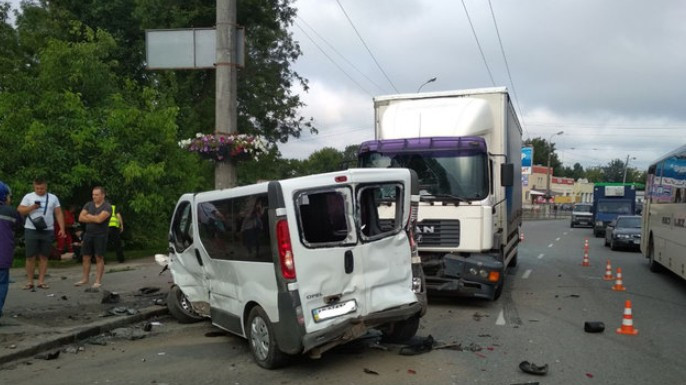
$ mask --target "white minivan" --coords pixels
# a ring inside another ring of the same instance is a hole
[[[174,282],[167,301],[170,313],[181,322],[191,322],[208,317],[214,325],[248,339],[252,354],[258,365],[267,368],[276,368],[290,355],[306,353],[315,358],[328,349],[361,336],[371,328],[378,328],[387,340],[398,342],[409,339],[416,333],[420,318],[427,309],[423,278],[412,230],[417,219],[413,207],[419,199],[415,173],[406,169],[351,169],[342,171],[193,194],[184,194],[178,201],[171,221],[169,266]]]

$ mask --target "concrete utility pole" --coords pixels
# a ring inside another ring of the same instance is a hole
[[[633,157],[630,158],[630,155],[627,155],[626,161],[624,167],[623,178],[622,183],[625,184],[626,182],[627,171],[628,169],[629,159],[634,160],[637,158]]]
[[[236,80],[237,76],[236,63],[237,63],[235,30],[236,22],[236,0],[216,0],[216,94],[215,117],[215,134],[231,134],[237,132],[237,110],[236,106],[237,92]],[[215,171],[215,188],[220,189],[234,187],[236,183],[236,171],[232,161],[216,162]]]
[[[561,135],[565,132],[564,131],[560,131],[550,136],[548,143],[549,149],[548,148],[547,165],[547,173],[546,180],[547,184],[546,193],[546,199],[550,199],[551,195],[551,189],[550,187],[552,175],[552,171],[550,168],[551,159],[552,145],[552,138],[555,136]]]

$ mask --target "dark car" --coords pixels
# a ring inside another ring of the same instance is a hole
[[[641,216],[618,216],[617,219],[612,221],[606,230],[605,241],[605,246],[609,245],[612,250],[617,250],[618,248],[637,249],[640,247],[641,239]]]

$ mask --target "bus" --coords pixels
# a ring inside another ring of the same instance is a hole
[[[686,144],[660,158],[649,166],[648,170],[644,204],[642,215],[641,253],[649,260],[650,271],[657,272],[666,268],[686,280]]]

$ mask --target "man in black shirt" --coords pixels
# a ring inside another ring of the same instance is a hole
[[[112,210],[110,204],[105,201],[105,192],[104,188],[100,186],[95,186],[92,191],[92,201],[85,204],[79,216],[79,221],[85,224],[85,232],[83,236],[82,247],[82,256],[83,275],[81,281],[74,284],[77,286],[88,284],[89,280],[91,261],[91,256],[95,256],[96,260],[96,274],[95,281],[92,287],[96,289],[101,287],[104,273],[104,257],[107,246],[108,226]]]

